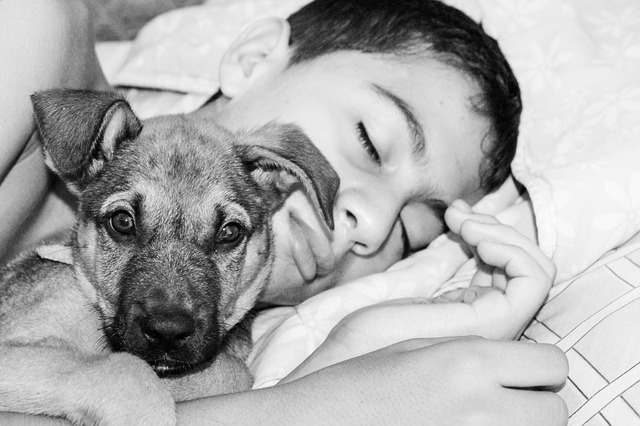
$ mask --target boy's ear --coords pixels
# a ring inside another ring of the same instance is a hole
[[[288,22],[281,18],[271,17],[254,22],[242,32],[222,57],[219,76],[221,92],[227,97],[232,98],[243,91],[261,76],[277,67],[285,67],[287,62],[290,33],[290,27]]]

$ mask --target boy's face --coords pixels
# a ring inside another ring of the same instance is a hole
[[[399,59],[355,52],[338,52],[289,68],[282,67],[257,77],[247,89],[202,110],[215,118],[221,124],[232,129],[255,128],[270,121],[293,123],[299,125],[334,167],[341,181],[334,209],[335,229],[329,232],[303,192],[295,191],[273,218],[276,264],[262,300],[268,303],[285,304],[297,303],[325,289],[361,276],[383,271],[406,254],[424,247],[445,230],[443,219],[444,208],[458,197],[472,203],[480,198],[478,171],[481,158],[481,143],[488,129],[488,121],[472,111],[471,98],[477,93],[474,84],[459,72],[432,59],[417,57]]]

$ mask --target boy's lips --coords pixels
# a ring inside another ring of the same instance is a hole
[[[292,213],[290,216],[291,230],[291,255],[295,263],[303,278],[307,281],[311,281],[318,276],[323,276],[331,272],[335,267],[336,261],[330,243],[327,238],[321,230],[316,230],[310,225]]]

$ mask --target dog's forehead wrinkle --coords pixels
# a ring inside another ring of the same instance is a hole
[[[136,190],[154,203],[153,211],[165,211],[164,220],[169,216],[177,217],[187,211],[202,218],[194,222],[194,226],[201,226],[202,221],[211,222],[220,202],[234,202],[247,203],[247,210],[254,211],[261,203],[257,187],[242,164],[227,133],[218,141],[206,134],[186,135],[174,130],[175,137],[165,147],[151,141],[152,135],[147,135],[137,149],[136,154],[145,157],[138,165],[146,164],[146,167],[140,166],[141,179],[136,182]],[[143,145],[151,145],[151,149],[143,149]]]
[[[141,202],[140,215],[144,232],[155,232],[157,238],[189,238],[195,241],[213,232],[223,218],[229,215],[229,211],[234,212],[235,217],[246,225],[250,224],[250,218],[241,208],[229,208],[228,204],[233,205],[232,198],[232,192],[228,187],[212,186],[203,193],[199,193],[173,186],[159,185],[158,182],[142,181],[135,186],[135,192],[141,194]]]
[[[236,139],[234,135],[227,130],[215,125],[211,122],[200,120],[195,120],[191,117],[178,115],[171,117],[171,120],[150,120],[151,125],[146,125],[135,146],[141,147],[148,157],[169,158],[177,153],[187,154],[193,157],[197,157],[206,164],[214,158],[223,157],[227,160],[235,156],[233,146]],[[162,153],[168,154],[162,157]]]
[[[242,177],[238,161],[228,148],[220,147],[213,148],[207,145],[203,150],[195,141],[190,140],[180,143],[173,142],[168,146],[160,146],[151,143],[151,148],[135,154],[142,157],[138,162],[139,173],[145,180],[154,181],[169,188],[175,188],[187,193],[194,193],[203,192],[216,181],[231,181],[243,178]]]
[[[128,145],[124,151],[132,151],[121,156],[124,161],[123,171],[131,173],[132,168],[148,180],[156,180],[170,187],[183,188],[191,192],[202,192],[216,182],[233,181],[245,179],[246,173],[234,147],[235,136],[228,131],[207,122],[202,123],[183,116],[174,116],[160,120],[148,120],[149,125],[145,124],[144,130],[134,143]]]

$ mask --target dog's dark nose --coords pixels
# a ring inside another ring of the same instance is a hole
[[[188,313],[182,310],[170,309],[164,310],[157,310],[144,316],[140,321],[141,330],[149,344],[153,347],[167,351],[181,348],[186,344],[194,333],[196,328],[194,318]]]

